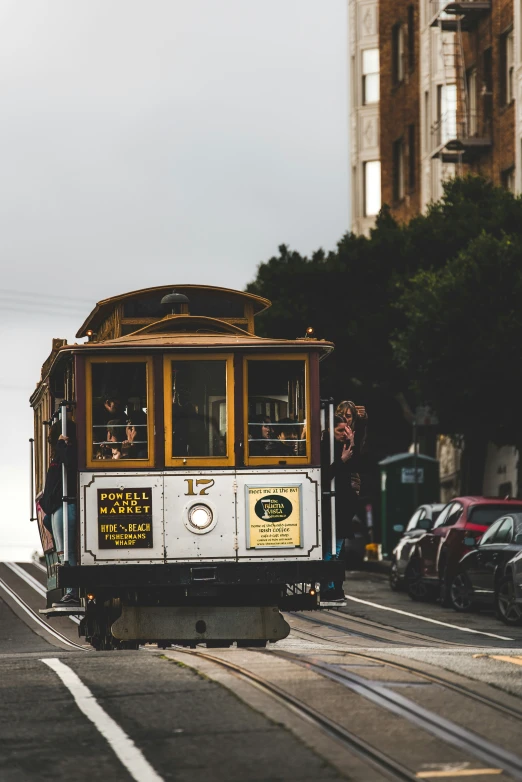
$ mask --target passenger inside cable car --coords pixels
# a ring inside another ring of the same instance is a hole
[[[172,457],[201,457],[221,455],[226,452],[227,442],[226,379],[226,361],[216,360],[182,360],[176,359],[169,362],[172,381]]]
[[[272,456],[285,457],[306,456],[306,441],[305,424],[306,416],[305,373],[305,362],[301,360],[251,360],[248,364],[248,438],[249,456]]]
[[[91,391],[91,428],[92,458],[104,460],[123,459],[148,459],[147,377],[148,367],[144,361],[127,358],[123,361],[115,360],[108,362],[94,362],[89,366],[92,374]],[[130,431],[128,421],[133,421]]]

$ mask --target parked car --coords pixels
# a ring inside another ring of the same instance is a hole
[[[396,591],[402,588],[406,569],[410,558],[410,553],[415,544],[416,540],[431,528],[444,507],[443,503],[423,504],[417,508],[404,529],[403,525],[394,526],[395,532],[403,532],[402,536],[392,553],[389,580],[391,589]]]
[[[517,568],[510,565],[518,553],[522,551],[522,512],[503,516],[491,525],[478,542],[475,538],[464,538],[464,544],[473,547],[460,561],[450,584],[449,593],[450,603],[456,611],[467,611],[479,604],[494,605],[497,615],[508,624],[519,624],[522,619],[522,606],[518,606],[514,600],[515,591],[512,571]]]
[[[522,538],[519,531],[514,542],[518,544],[518,553],[506,564],[504,575],[500,578],[495,591],[495,598],[494,598],[496,614],[505,624],[512,625],[517,625],[522,624]]]
[[[406,568],[405,581],[409,596],[414,600],[426,599],[431,595],[438,595],[442,605],[449,605],[449,587],[458,565],[464,554],[471,550],[470,541],[471,537],[478,538],[502,515],[522,512],[522,504],[521,500],[490,498],[475,496],[457,497],[444,507],[430,532],[426,533],[416,541]],[[468,545],[463,541],[468,538]]]

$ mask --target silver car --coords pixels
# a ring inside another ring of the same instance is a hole
[[[398,524],[393,527],[394,531],[404,533],[392,553],[391,566],[389,576],[390,588],[394,591],[401,589],[405,573],[406,568],[409,562],[409,555],[412,547],[417,539],[427,531],[431,529],[441,510],[445,507],[445,503],[428,503],[418,507],[408,522],[405,530],[403,525]]]

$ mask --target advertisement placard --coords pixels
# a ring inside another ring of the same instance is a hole
[[[302,533],[301,484],[281,486],[246,486],[247,534],[247,548],[293,548],[301,546]]]

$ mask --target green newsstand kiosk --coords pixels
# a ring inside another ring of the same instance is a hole
[[[422,504],[440,502],[439,463],[437,459],[421,454],[416,456],[417,470],[417,489],[415,485],[415,455],[411,453],[401,453],[386,458],[379,463],[381,475],[381,518],[382,552],[383,558],[389,558],[416,507]]]

